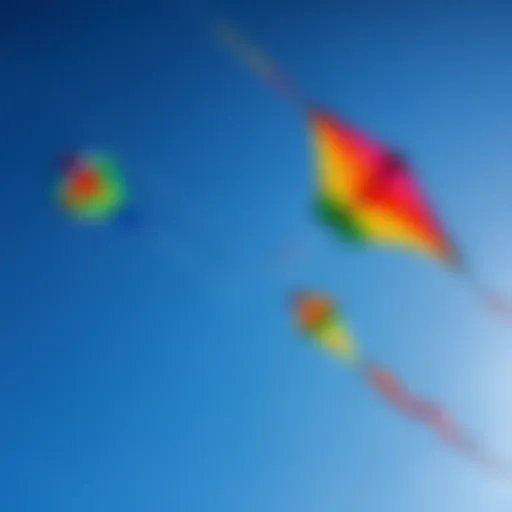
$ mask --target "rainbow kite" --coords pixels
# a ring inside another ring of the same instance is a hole
[[[345,240],[360,244],[409,250],[437,259],[453,270],[465,275],[488,306],[496,313],[512,318],[512,305],[476,280],[451,239],[443,228],[425,197],[408,163],[401,155],[354,127],[351,123],[311,104],[304,97],[282,70],[256,47],[250,43],[231,25],[219,24],[215,26],[215,35],[259,75],[293,101],[303,112],[309,125],[315,153],[317,198],[315,204],[316,217],[326,226]]]
[[[412,392],[390,371],[362,356],[362,351],[356,342],[343,314],[330,298],[322,294],[305,291],[296,293],[292,296],[292,305],[295,322],[301,333],[316,345],[322,348],[338,359],[356,370],[370,388],[389,404],[410,419],[419,422],[434,432],[444,442],[467,456],[480,465],[493,470],[499,477],[512,478],[512,470],[470,439],[466,433],[453,419],[449,413],[436,403],[426,400]]]

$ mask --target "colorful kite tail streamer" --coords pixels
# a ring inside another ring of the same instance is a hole
[[[295,103],[307,108],[307,103],[304,99],[303,95],[294,82],[283,69],[282,69],[258,47],[245,38],[243,34],[232,24],[225,22],[219,22],[214,24],[213,29],[214,35],[217,40],[229,49],[236,58],[247,66],[256,74],[284,96]]]

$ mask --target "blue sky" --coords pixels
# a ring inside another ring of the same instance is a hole
[[[196,13],[207,12],[231,19],[277,58],[312,96],[401,148],[414,163],[426,189],[463,248],[488,281],[512,292],[510,222],[512,218],[510,156],[512,91],[510,5],[480,1],[456,6],[446,2],[277,2],[209,3],[105,2],[28,2],[7,8],[0,18],[1,228],[4,240],[0,269],[0,389],[1,511],[112,511],[305,512],[510,511],[512,490],[444,448],[431,434],[393,414],[365,389],[354,374],[299,341],[284,302],[289,285],[300,283],[330,292],[345,304],[348,317],[368,351],[393,368],[417,390],[446,404],[475,435],[497,452],[512,457],[512,391],[510,330],[489,318],[463,284],[432,263],[408,255],[374,251],[358,252],[336,242],[310,219],[312,172],[306,127],[296,111],[211,42]],[[79,228],[57,214],[50,196],[56,154],[70,147],[99,148],[117,153],[129,174],[146,229],[139,233]],[[280,245],[298,232],[308,240],[307,256],[295,268],[269,272],[260,264]]]

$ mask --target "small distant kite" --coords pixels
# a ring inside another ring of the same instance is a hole
[[[316,165],[316,191],[315,212],[317,220],[344,240],[366,246],[382,246],[398,248],[421,253],[440,261],[453,270],[462,274],[471,282],[479,296],[495,314],[512,319],[512,304],[477,281],[455,245],[442,226],[427,200],[409,164],[401,154],[357,129],[349,122],[309,102],[282,70],[256,47],[247,41],[232,25],[218,23],[215,27],[215,35],[255,72],[297,105],[304,115],[309,126],[314,149]]]
[[[347,363],[356,364],[360,361],[360,350],[354,340],[350,331],[331,300],[323,295],[317,295],[301,293],[293,294],[292,300],[294,304],[297,324],[303,332],[309,335],[312,340],[318,345],[328,351],[333,355]]]
[[[77,221],[93,224],[107,224],[118,220],[129,211],[129,192],[125,177],[117,161],[109,155],[100,153],[86,153],[67,156],[63,159],[56,186],[56,196],[57,202],[66,214]]]
[[[410,391],[393,373],[362,355],[362,351],[353,336],[342,312],[329,297],[322,294],[306,291],[295,293],[292,298],[292,306],[295,322],[301,333],[316,345],[322,348],[342,362],[355,369],[374,392],[395,409],[410,419],[419,422],[431,430],[444,442],[467,456],[480,465],[493,470],[501,477],[512,478],[511,468],[504,465],[471,440],[464,430],[455,422],[449,413],[436,403],[426,400]]]

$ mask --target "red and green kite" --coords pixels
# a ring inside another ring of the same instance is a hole
[[[77,153],[64,158],[60,169],[55,190],[57,202],[70,217],[83,222],[99,224],[109,223],[118,219],[128,211],[129,193],[123,172],[113,157],[103,153]]]

